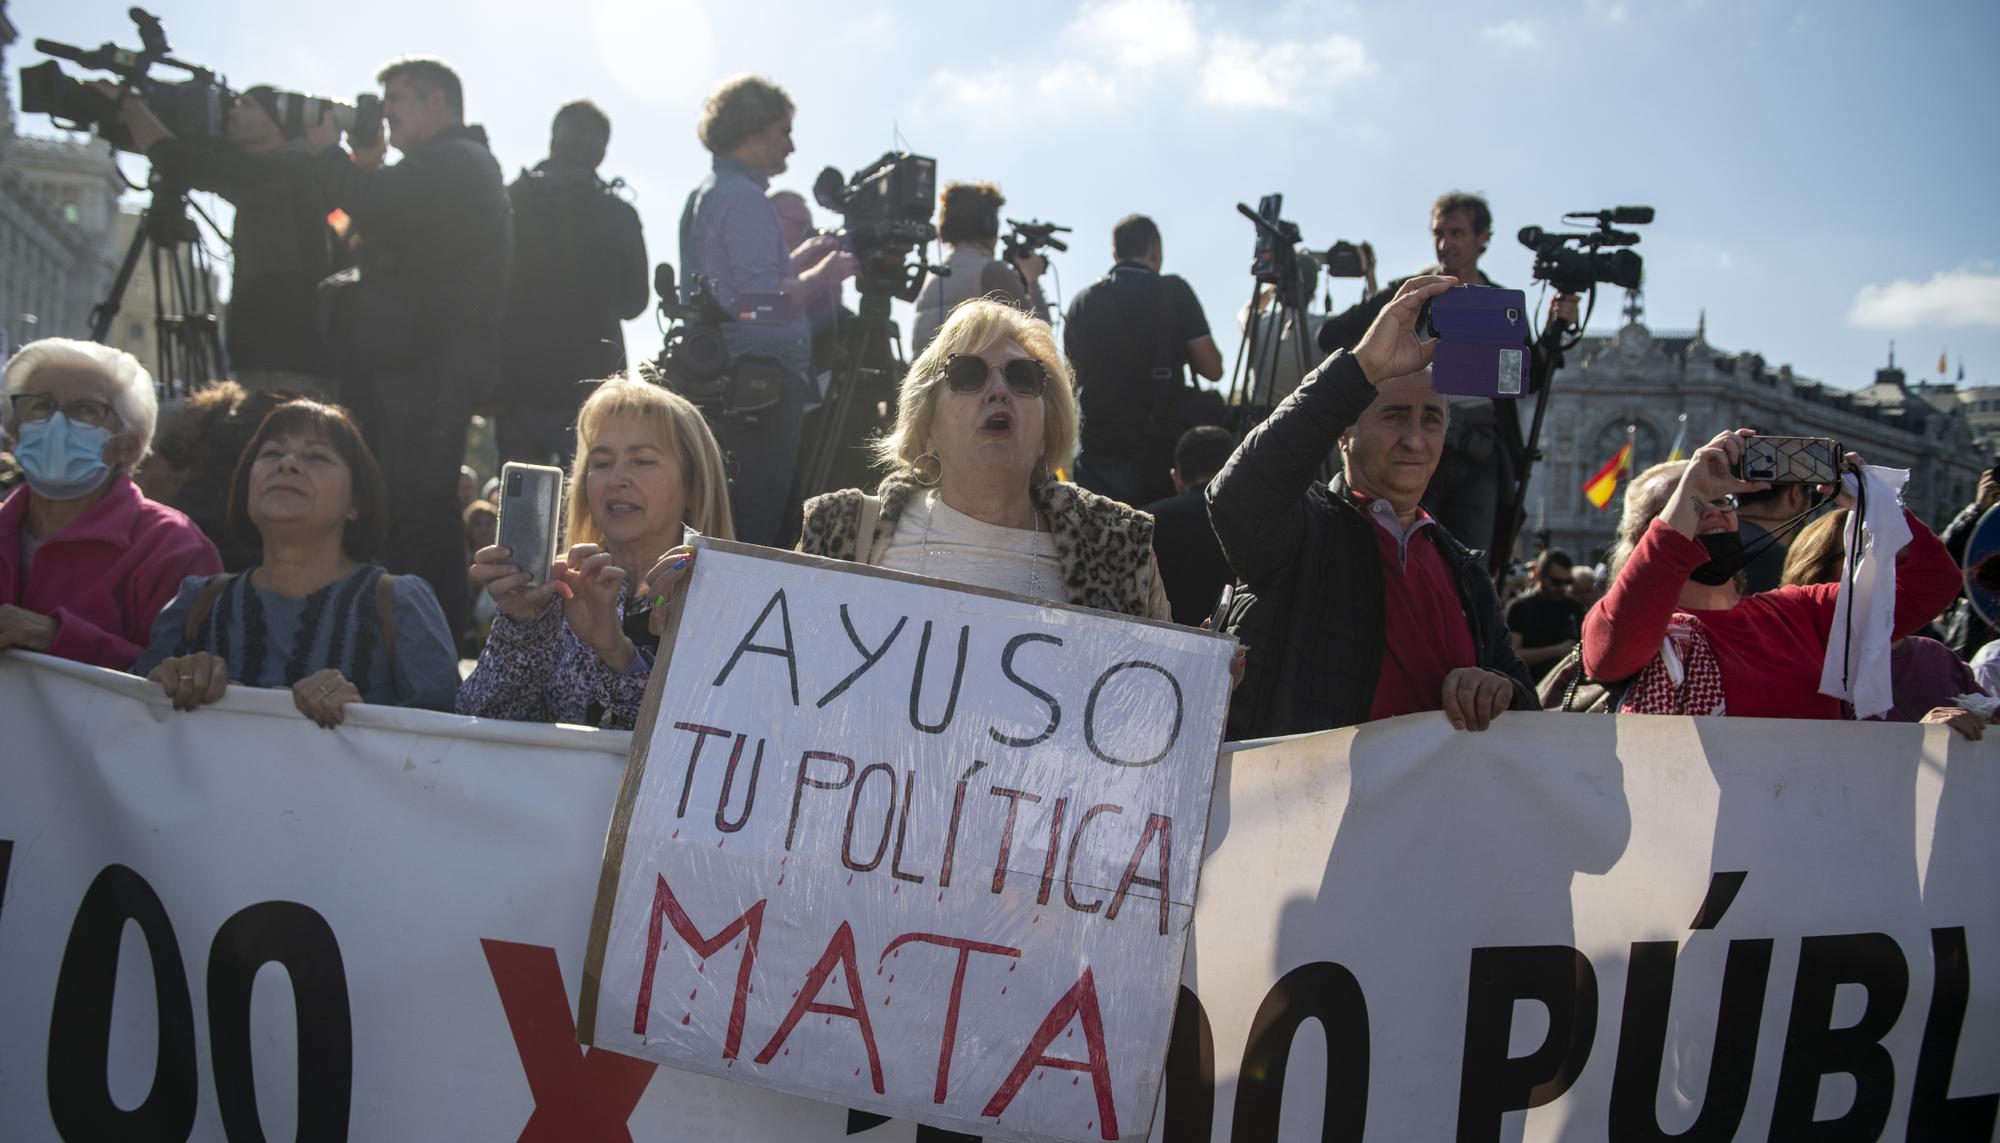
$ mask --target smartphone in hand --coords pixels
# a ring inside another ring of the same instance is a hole
[[[497,543],[511,550],[509,560],[529,575],[528,587],[537,587],[549,582],[560,532],[560,508],[564,476],[562,469],[548,466],[509,462],[502,467]]]

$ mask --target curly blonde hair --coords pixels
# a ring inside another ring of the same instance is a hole
[[[607,419],[630,415],[650,425],[662,446],[679,458],[685,498],[684,522],[707,537],[735,539],[724,466],[719,446],[697,408],[685,398],[657,384],[625,375],[604,380],[577,412],[575,455],[569,483],[568,543],[603,543],[603,535],[592,515],[584,492],[590,448]]]
[[[1048,380],[1043,392],[1043,446],[1039,460],[1050,469],[1067,465],[1074,451],[1079,430],[1073,370],[1059,348],[1049,323],[1009,304],[985,298],[966,300],[954,309],[924,352],[913,362],[900,387],[895,428],[874,446],[878,461],[894,471],[910,471],[929,447],[928,430],[944,381],[945,364],[952,355],[980,354],[1009,339],[1046,369]]]

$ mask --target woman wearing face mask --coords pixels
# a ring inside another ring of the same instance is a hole
[[[143,651],[153,620],[187,576],[220,572],[221,564],[215,545],[181,512],[144,498],[129,472],[147,455],[158,414],[152,379],[133,356],[95,343],[51,338],[26,345],[5,364],[0,434],[24,471],[25,483],[0,504],[0,649],[19,647],[122,671]]]
[[[1612,563],[1614,583],[1584,621],[1581,657],[1590,678],[1604,683],[1630,681],[1619,710],[1640,713],[1835,719],[1844,718],[1842,701],[1819,693],[1823,662],[1830,642],[1839,583],[1787,586],[1745,597],[1738,574],[1745,562],[1735,514],[1735,495],[1770,487],[1738,479],[1731,473],[1753,431],[1740,428],[1720,434],[1686,461],[1655,466],[1631,481]],[[1937,616],[1959,590],[1959,571],[1941,542],[1918,519],[1905,513],[1913,537],[1898,557],[1893,637],[1901,640]],[[1862,464],[1859,455],[1848,453],[1845,468]],[[1852,496],[1842,491],[1837,503],[1852,508]]]

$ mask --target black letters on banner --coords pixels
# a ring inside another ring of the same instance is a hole
[[[11,851],[14,844],[11,840],[0,839],[0,909],[4,909],[11,862]]]
[[[1472,949],[1456,1138],[1461,1142],[1499,1140],[1505,1112],[1546,1105],[1562,1095],[1579,1075],[1590,1053],[1596,1027],[1598,995],[1594,971],[1582,952],[1567,946],[1481,947]],[[1549,1011],[1549,1030],[1543,1043],[1526,1057],[1508,1057],[1513,1005],[1519,998],[1542,1002]]]
[[[1046,642],[1058,647],[1063,647],[1063,639],[1044,633],[1024,633],[1012,637],[1005,645],[1001,658],[1001,668],[1008,680],[1046,705],[1049,710],[1048,722],[1043,730],[1033,737],[1019,738],[1002,734],[998,729],[989,727],[989,735],[997,742],[1013,748],[1028,748],[1038,745],[1053,736],[1060,724],[1062,707],[1056,697],[1021,676],[1015,669],[1014,657],[1021,647],[1029,642]]]
[[[47,1060],[47,1087],[51,1119],[57,1131],[68,1140],[129,1139],[184,1140],[191,1131],[198,1103],[193,1014],[180,948],[163,904],[144,878],[126,866],[113,863],[100,872],[85,894],[74,921],[60,967],[52,1009]],[[158,1015],[158,1041],[153,1085],[140,1105],[127,1112],[116,1105],[109,1090],[108,1065],[114,994],[122,933],[127,920],[137,923],[150,953]]]
[[[1181,985],[1164,1066],[1165,1105],[1159,1126],[1161,1143],[1207,1143],[1211,1139],[1214,1112],[1215,1078],[1213,1034],[1200,1000],[1191,989]]]
[[[1279,1138],[1280,1116],[1286,1070],[1297,1029],[1307,1019],[1318,1019],[1326,1038],[1327,1056],[1321,1136],[1323,1143],[1360,1143],[1364,1135],[1370,1069],[1368,1012],[1360,984],[1346,968],[1330,962],[1314,962],[1290,970],[1270,989],[1254,1017],[1238,1079],[1231,1139],[1240,1143],[1274,1143]],[[1500,1050],[1504,1054],[1506,1043],[1503,1030]]]
[[[1772,1141],[1815,1139],[1877,1139],[1886,1123],[1895,1087],[1894,1060],[1880,1042],[1898,1020],[1907,992],[1909,970],[1900,949],[1890,936],[1878,932],[1807,937],[1803,939],[1769,1135]],[[1857,1088],[1852,1106],[1838,1119],[1815,1122],[1813,1117],[1822,1077],[1839,1071],[1854,1075]],[[1867,992],[1863,1015],[1852,1027],[1830,1028],[1837,988],[1842,983],[1860,984]]]
[[[778,589],[767,603],[750,629],[744,634],[728,660],[711,684],[714,688],[724,685],[743,654],[747,652],[776,656],[784,659],[787,665],[792,703],[796,707],[799,703],[799,688],[796,650],[789,620],[789,606],[783,589]],[[774,609],[779,612],[783,642],[780,646],[762,645],[752,642]]]
[[[1954,1099],[1947,1096],[1970,990],[1968,954],[1964,927],[1932,929],[1934,988],[1916,1068],[1908,1126],[1908,1139],[1987,1142],[1992,1139],[2000,1100],[2000,1094],[1991,1093]]]
[[[1656,1103],[1665,1048],[1679,945],[1675,940],[1632,944],[1609,1111],[1608,1137],[1638,1143],[1671,1140],[1699,1143],[1736,1139],[1750,1090],[1765,991],[1774,943],[1771,939],[1733,941],[1729,945],[1717,1013],[1712,1053],[1703,1100],[1695,1121],[1683,1131],[1670,1134],[1657,1124]]]
[[[210,950],[207,987],[210,1038],[220,1117],[230,1141],[264,1141],[256,1100],[250,1032],[251,995],[255,976],[265,962],[284,966],[293,990],[297,1032],[298,1141],[347,1139],[352,1083],[352,1027],[344,965],[333,930],[316,910],[295,902],[267,901],[235,913],[217,932]]]

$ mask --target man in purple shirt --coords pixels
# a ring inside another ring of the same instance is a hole
[[[716,429],[732,462],[731,505],[738,538],[763,545],[789,546],[792,538],[779,534],[787,510],[800,438],[811,350],[810,327],[800,300],[854,271],[852,255],[834,255],[796,275],[776,210],[766,196],[770,179],[783,171],[792,150],[793,105],[783,90],[761,77],[741,76],[724,83],[707,101],[697,132],[713,158],[712,171],[690,195],[680,223],[682,300],[686,301],[700,278],[710,282],[723,309],[737,318],[722,328],[733,363],[755,355],[773,360],[788,377],[778,403],[749,416],[731,417]]]

